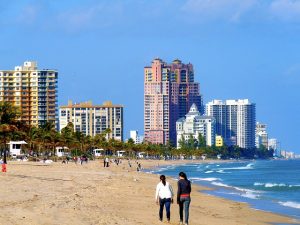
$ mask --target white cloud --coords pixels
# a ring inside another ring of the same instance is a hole
[[[239,21],[241,16],[254,7],[258,2],[258,0],[187,0],[185,4],[183,5],[182,10],[186,12],[198,14],[200,19],[204,20],[209,19],[226,19],[230,21]]]
[[[291,77],[295,77],[299,78],[300,76],[299,77],[300,73],[300,63],[298,63],[293,65],[292,65],[286,70],[285,75]]]
[[[300,20],[300,0],[275,0],[271,3],[270,8],[271,14],[277,18],[281,20],[288,21],[295,21],[299,22]]]
[[[61,13],[56,16],[56,20],[58,21],[60,25],[64,27],[70,31],[75,31],[90,28],[104,27],[108,26],[117,21],[119,16],[122,15],[123,9],[122,4],[98,4],[87,7],[83,7],[61,12]]]
[[[38,5],[29,5],[25,7],[24,7],[21,12],[19,17],[18,18],[19,22],[27,24],[34,24],[36,21],[39,15],[39,11],[40,12],[42,11],[40,6]]]

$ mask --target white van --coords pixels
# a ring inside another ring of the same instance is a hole
[[[143,159],[145,154],[145,152],[138,152],[137,155],[138,158]]]
[[[68,154],[65,153],[65,150],[69,149],[66,147],[56,147],[56,156],[61,157],[62,157]]]
[[[122,150],[121,151],[117,151],[117,157],[124,157],[125,156],[125,152],[127,151]]]
[[[103,152],[104,154],[104,149],[94,149],[93,151],[93,155],[96,157],[100,157],[104,155]]]

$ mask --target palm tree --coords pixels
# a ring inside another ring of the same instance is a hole
[[[68,125],[61,130],[61,140],[64,146],[67,146],[70,150],[71,146],[71,145],[74,141],[74,127],[72,123],[68,123]],[[77,156],[77,151],[76,154]]]
[[[86,135],[85,137],[84,135],[84,145],[85,151],[91,150],[94,146],[94,137],[93,139],[90,135]]]
[[[26,136],[26,140],[28,144],[28,148],[30,152],[32,152],[34,148],[34,144],[38,142],[38,138],[39,128],[35,127],[30,127],[28,131],[27,132]]]
[[[17,120],[19,116],[19,114],[18,109],[8,102],[0,102],[0,134],[2,141],[4,152],[3,161],[5,165],[7,163],[6,154],[7,150],[6,149],[7,142],[10,138],[12,136],[13,132],[17,130]]]
[[[124,143],[124,148],[126,148],[126,149],[129,153],[129,155],[133,153],[132,152],[136,150],[134,140],[131,138],[129,138],[127,142],[128,143]],[[136,153],[135,154],[136,156]]]
[[[40,149],[42,146],[42,150],[45,151],[47,149],[47,145],[50,143],[51,139],[51,135],[49,129],[48,131],[48,127],[45,127],[45,129],[42,125],[42,127],[40,127],[38,131],[37,138],[39,146],[39,152],[40,154]]]
[[[83,152],[84,144],[84,140],[85,136],[82,132],[78,131],[77,130],[74,134],[74,138],[77,143],[77,145],[78,143],[80,147],[80,151]]]
[[[59,145],[62,141],[61,134],[58,132],[54,130],[53,129],[50,133],[50,140],[53,152],[54,157],[56,152],[56,147],[60,146]]]
[[[106,128],[108,129],[104,129],[106,130],[102,133],[106,139],[109,139],[109,134],[112,133],[111,129],[110,128]]]

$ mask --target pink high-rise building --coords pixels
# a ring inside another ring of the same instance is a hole
[[[180,60],[176,59],[170,65],[161,60],[162,59],[157,58],[152,61],[152,65],[144,67],[144,119],[145,141],[158,144],[166,144],[169,140],[172,144],[176,144],[176,121],[180,118],[185,116],[194,102],[198,108],[202,112],[203,109],[202,98],[200,94],[200,88],[199,83],[194,82],[194,73],[192,64],[183,64]]]

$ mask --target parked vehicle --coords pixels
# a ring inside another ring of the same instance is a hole
[[[61,157],[68,155],[65,150],[68,150],[68,147],[56,147],[56,156]]]
[[[93,152],[94,157],[100,157],[104,155],[105,151],[104,149],[94,149]]]
[[[126,152],[127,151],[121,150],[119,151],[117,151],[117,157],[124,157]]]
[[[137,158],[140,158],[141,159],[145,157],[145,152],[138,152],[137,154]]]

